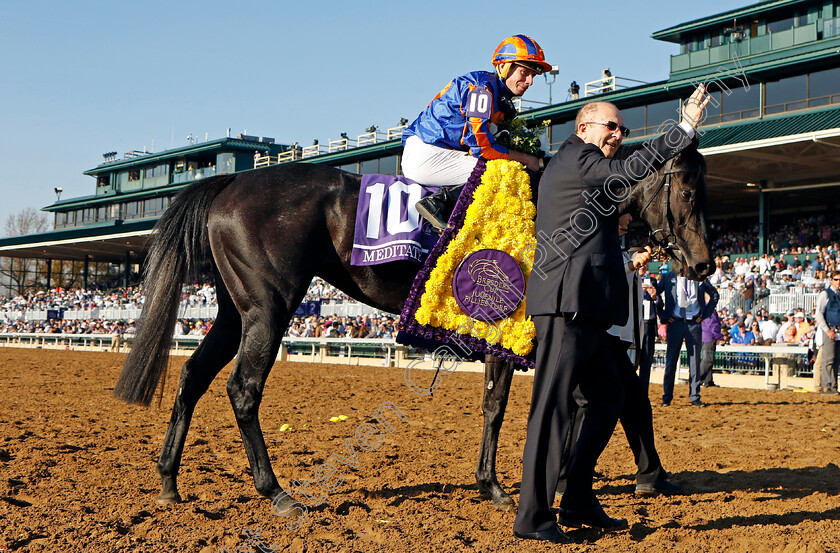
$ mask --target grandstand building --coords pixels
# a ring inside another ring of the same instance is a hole
[[[840,189],[840,0],[768,0],[681,24],[653,33],[653,39],[675,43],[667,80],[623,87],[621,78],[607,77],[586,84],[581,98],[522,112],[522,116],[531,122],[551,121],[545,142],[552,152],[573,132],[575,114],[583,104],[597,98],[617,103],[632,134],[627,143],[652,138],[663,121],[678,119],[680,99],[688,97],[696,83],[705,82],[714,97],[702,129],[701,152],[706,156],[712,220],[742,217],[759,224],[759,253],[766,252],[773,221],[802,214],[836,213]],[[91,196],[64,199],[42,209],[54,215],[54,231],[0,240],[0,256],[43,260],[40,281],[50,287],[51,259],[81,263],[86,288],[90,263],[108,263],[121,265],[126,283],[132,268],[142,263],[147,251],[146,241],[155,222],[181,187],[208,176],[254,169],[275,163],[323,163],[356,173],[397,174],[401,151],[399,126],[380,133],[374,126],[354,140],[343,135],[341,140],[305,147],[274,144],[272,139],[248,136],[211,140],[157,153],[132,152],[117,160],[114,152],[107,160],[84,173],[94,178]]]

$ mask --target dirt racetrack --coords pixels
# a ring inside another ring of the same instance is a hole
[[[397,369],[277,363],[268,382],[260,416],[275,471],[286,490],[291,480],[314,480],[317,467],[332,454],[347,455],[346,442],[383,402],[390,401],[406,415],[405,422],[392,417],[393,431],[373,450],[356,449],[358,468],[341,467],[344,483],[294,531],[285,527],[290,518],[273,516],[269,502],[257,496],[224,386],[231,367],[225,369],[198,405],[184,455],[178,486],[186,502],[169,508],[154,504],[160,485],[154,467],[168,422],[182,357],[174,359],[161,409],[147,409],[120,403],[110,396],[123,356],[118,354],[0,348],[0,468],[0,551],[109,551],[190,552],[249,551],[246,532],[259,532],[267,550],[300,552],[341,551],[549,551],[553,547],[512,538],[513,512],[500,512],[478,498],[473,475],[481,426],[482,374],[457,372],[445,378],[432,398],[411,393]],[[585,529],[570,532],[581,543],[555,548],[567,551],[840,552],[840,396],[717,388],[703,391],[707,409],[687,406],[687,386],[679,386],[673,406],[653,409],[659,449],[664,465],[689,492],[682,496],[641,499],[633,497],[633,460],[620,428],[600,461],[599,493],[608,514],[629,519],[630,530],[605,536]],[[517,499],[531,378],[515,377],[498,456],[499,477],[506,489]],[[422,370],[417,378],[431,380],[432,373]],[[337,415],[347,415],[346,421],[330,422]],[[652,399],[662,388],[651,386]]]

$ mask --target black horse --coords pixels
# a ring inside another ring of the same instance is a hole
[[[399,314],[418,268],[409,263],[359,267],[350,265],[355,215],[361,177],[323,165],[296,163],[204,179],[183,190],[158,222],[144,277],[146,301],[134,342],[116,386],[114,395],[127,402],[148,405],[165,371],[183,283],[209,257],[212,261],[218,301],[218,315],[211,330],[182,368],[178,392],[157,468],[163,482],[158,504],[181,502],[176,481],[185,441],[196,403],[222,368],[238,354],[227,388],[259,494],[276,500],[282,490],[273,472],[257,415],[268,373],[275,361],[283,333],[316,274],[359,301],[388,312]],[[634,187],[622,208],[640,213],[653,230],[653,237],[696,278],[703,278],[712,266],[706,239],[704,161],[694,149],[684,153],[644,184]],[[476,475],[479,492],[504,509],[514,502],[498,483],[495,469],[496,450],[514,367],[490,357],[486,364],[483,410],[485,420]],[[276,508],[289,508],[294,501],[285,495]]]

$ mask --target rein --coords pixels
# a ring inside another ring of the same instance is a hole
[[[652,230],[649,234],[650,244],[653,250],[653,258],[663,261],[669,256],[677,260],[676,254],[681,251],[676,242],[676,237],[672,229],[672,215],[670,198],[672,174],[686,172],[686,169],[673,170],[675,158],[670,158],[665,166],[664,177],[660,182],[656,189],[638,215],[643,218],[645,212],[662,190],[666,190],[663,200],[663,227]]]

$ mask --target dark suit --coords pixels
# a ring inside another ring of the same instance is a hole
[[[528,283],[526,314],[533,316],[536,329],[536,367],[525,448],[520,500],[514,530],[521,533],[550,529],[557,519],[550,510],[575,407],[572,391],[578,386],[589,405],[575,454],[569,466],[566,491],[560,507],[581,510],[598,504],[591,485],[594,466],[613,432],[625,396],[614,362],[610,341],[605,330],[614,324],[624,324],[628,317],[628,288],[617,232],[617,201],[621,196],[618,183],[634,184],[692,143],[683,131],[676,127],[666,136],[660,137],[625,160],[607,159],[596,145],[587,144],[574,134],[563,144],[546,169],[540,183],[536,222],[537,240],[534,262]]]
[[[627,274],[631,293],[631,315],[624,327],[609,329],[615,365],[625,393],[625,402],[619,418],[632,451],[637,467],[636,480],[638,484],[654,484],[667,479],[667,473],[663,468],[655,446],[651,406],[648,395],[648,381],[641,379],[628,355],[628,349],[631,345],[636,349],[637,355],[641,348],[642,337],[639,331],[640,324],[644,322],[643,300],[638,275],[633,271]],[[576,443],[579,439],[582,426],[588,411],[587,400],[576,387],[573,395],[578,406],[573,425],[573,431],[566,448],[569,458],[573,458],[576,452]],[[558,485],[558,489],[565,489],[569,465],[568,460],[561,468],[561,481]],[[656,319],[654,302],[652,316]],[[630,256],[626,255],[624,260],[629,262]]]
[[[694,318],[683,318],[673,315],[678,303],[679,288],[676,273],[668,272],[663,275],[657,287],[659,297],[657,305],[660,319],[667,324],[665,373],[663,379],[663,403],[670,403],[673,398],[673,391],[680,351],[683,342],[685,342],[689,367],[689,401],[700,401],[700,388],[701,382],[699,366],[701,358],[702,336],[701,320],[710,317],[719,300],[719,293],[709,281],[705,280],[697,285],[696,298],[700,313]],[[711,301],[706,305],[705,293],[709,294]]]

